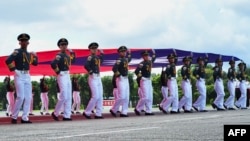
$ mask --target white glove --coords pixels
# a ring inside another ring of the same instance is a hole
[[[68,51],[71,52],[73,52],[71,51],[73,50],[68,48]]]
[[[32,52],[34,51],[30,52],[33,56],[37,56],[36,52]]]
[[[153,49],[152,48],[152,53],[155,54],[155,50]]]
[[[99,51],[102,55],[104,53],[102,49],[99,49]]]

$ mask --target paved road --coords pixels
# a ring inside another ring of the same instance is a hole
[[[134,113],[130,113],[130,117],[126,118],[117,117],[115,118],[106,113],[105,115],[105,119],[92,119],[88,120],[83,117],[82,120],[66,121],[61,121],[57,122],[53,121],[43,122],[38,122],[30,124],[15,124],[17,125],[6,124],[0,125],[0,140],[3,141],[13,140],[24,141],[38,141],[40,140],[45,141],[49,140],[72,141],[144,141],[223,141],[223,126],[226,124],[246,124],[250,125],[250,110],[220,111],[211,110],[206,113],[196,113],[198,112],[191,113],[169,114],[165,115],[157,111],[155,116],[135,116]]]

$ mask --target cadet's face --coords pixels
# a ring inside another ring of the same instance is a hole
[[[64,43],[62,44],[60,44],[59,47],[61,50],[61,51],[65,52],[67,48],[68,45]]]
[[[190,61],[185,61],[185,64],[188,65],[190,64]]]
[[[122,57],[125,57],[126,55],[126,51],[122,51],[120,53],[119,51],[119,55]]]
[[[202,60],[200,60],[199,63],[200,65],[204,65],[204,61]]]
[[[97,48],[91,48],[90,50],[91,54],[96,54],[97,50]]]
[[[171,63],[175,62],[174,61],[174,58],[170,58],[167,60]]]
[[[149,55],[143,55],[143,59],[147,61],[148,59],[149,61]]]
[[[29,43],[29,41],[27,40],[21,40],[20,42],[19,40],[19,45],[22,47],[27,47]]]

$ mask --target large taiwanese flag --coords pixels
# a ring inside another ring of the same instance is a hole
[[[176,52],[178,59],[177,65],[182,65],[182,61],[183,57],[192,55],[193,57],[193,62],[191,63],[196,63],[197,58],[201,56],[202,57],[208,56],[209,58],[209,63],[214,63],[217,58],[221,57],[224,62],[228,62],[229,61],[233,58],[236,62],[237,61],[241,59],[235,56],[234,56],[218,54],[204,52],[204,53],[188,51],[175,49],[169,48],[171,49],[155,49],[156,55],[156,59],[153,68],[157,68],[160,67],[165,66],[168,64],[167,57],[168,54]],[[30,70],[30,74],[33,75],[55,75],[55,74],[50,65],[51,62],[55,57],[59,50],[50,50],[52,51],[47,51],[37,52],[38,58],[39,61],[38,66],[31,66]],[[73,74],[83,74],[87,72],[84,68],[84,63],[86,62],[87,58],[89,55],[89,50],[87,49],[73,49],[76,55],[76,59],[75,63],[72,64],[70,68],[70,73]],[[101,63],[101,72],[110,71],[112,70],[112,67],[119,56],[118,57],[117,49],[103,49],[104,53],[104,61],[102,65]],[[141,56],[141,52],[144,50],[148,50],[152,54],[151,49],[149,48],[140,49],[132,48],[131,51],[132,56],[132,60],[129,64],[129,69],[133,69],[137,67],[137,66],[142,60]],[[12,72],[10,72],[5,63],[7,56],[4,56],[0,57],[0,75],[2,76],[11,75],[15,74]]]

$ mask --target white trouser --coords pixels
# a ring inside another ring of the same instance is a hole
[[[90,115],[91,114],[93,109],[96,108],[96,112],[95,115],[98,116],[102,116],[103,104],[103,86],[101,81],[101,77],[100,76],[96,74],[91,74],[93,75],[89,75],[88,79],[88,83],[91,91],[91,99],[90,99],[88,104],[85,110],[85,114],[88,115]]]
[[[7,108],[6,113],[11,114],[12,114],[12,113],[14,106],[15,102],[14,101],[14,92],[7,92],[6,96],[8,103],[8,104]]]
[[[30,74],[26,73],[21,73],[23,72],[17,70],[15,71],[14,80],[16,91],[17,96],[16,98],[15,105],[13,110],[12,117],[13,119],[17,119],[20,109],[23,103],[23,110],[22,119],[26,121],[29,120],[28,115],[29,115],[31,99],[32,95],[32,86],[31,81]]]
[[[140,81],[140,90],[141,96],[140,100],[139,100],[137,105],[136,108],[139,111],[144,110],[144,105],[145,107],[146,113],[152,113],[153,96],[153,92],[152,83],[151,79],[149,78],[142,77]]]
[[[234,107],[235,97],[236,82],[237,81],[233,81],[229,80],[227,83],[228,90],[230,95],[229,96],[225,102],[226,103],[224,103],[227,108],[233,108]]]
[[[61,110],[60,108],[59,113],[64,111],[64,105],[62,105]],[[57,96],[57,100],[59,100],[60,93],[58,91]]]
[[[167,99],[167,102],[165,103],[164,104],[162,107],[165,111],[168,111],[169,108],[172,103],[172,110],[170,111],[174,111],[177,112],[178,110],[179,101],[178,96],[179,98],[178,93],[178,89],[177,82],[176,78],[170,78],[172,79],[168,79],[167,86],[168,84],[169,91],[169,95]]]
[[[113,88],[113,94],[115,102],[118,96],[118,89],[117,88]],[[122,107],[121,105],[119,108],[119,111]]]
[[[243,79],[240,83],[239,87],[240,89],[241,95],[239,99],[235,102],[235,105],[241,108],[246,108],[246,104],[247,92],[246,81],[244,80]]]
[[[199,109],[200,110],[205,110],[206,106],[206,95],[207,95],[206,93],[207,89],[206,91],[205,79],[200,78],[199,80],[196,80],[196,86],[198,90],[199,94],[199,96],[195,102],[194,102],[193,106]]]
[[[75,111],[76,108],[76,112],[79,112],[80,110],[81,99],[80,98],[80,91],[73,91],[73,100],[72,111]]]
[[[167,102],[168,92],[168,87],[166,86],[162,86],[161,89],[161,91],[163,98],[160,104],[160,108],[161,107]]]
[[[183,93],[183,96],[179,102],[179,109],[180,109],[184,106],[185,106],[185,110],[186,110],[190,111],[192,107],[192,87],[190,81],[191,80],[182,80],[182,84],[181,85]]]
[[[224,90],[223,80],[221,79],[216,79],[214,86],[214,88],[216,92],[217,95],[215,101],[214,99],[214,104],[219,108],[223,109],[224,105],[223,107],[225,93]]]
[[[49,102],[48,96],[48,92],[44,92],[43,94],[42,92],[40,96],[42,104],[41,107],[40,111],[43,112],[45,111],[47,114],[49,112],[48,108]]]
[[[138,87],[138,94],[139,100],[142,99],[143,95],[140,87]],[[138,107],[138,109],[143,109],[144,111],[145,105],[140,105],[143,107]]]
[[[122,105],[122,109],[121,114],[123,114],[127,115],[128,109],[130,90],[129,85],[128,77],[127,77],[119,76],[121,77],[117,77],[116,80],[117,89],[118,91],[117,98],[111,109],[112,109],[112,111],[116,113],[119,109],[120,105]]]
[[[63,117],[66,118],[71,118],[71,113],[72,93],[72,89],[70,76],[68,71],[61,71],[59,75],[57,77],[57,82],[60,89],[59,99],[58,100],[54,110],[54,114],[57,116],[58,116],[63,105],[64,109],[64,113]]]

